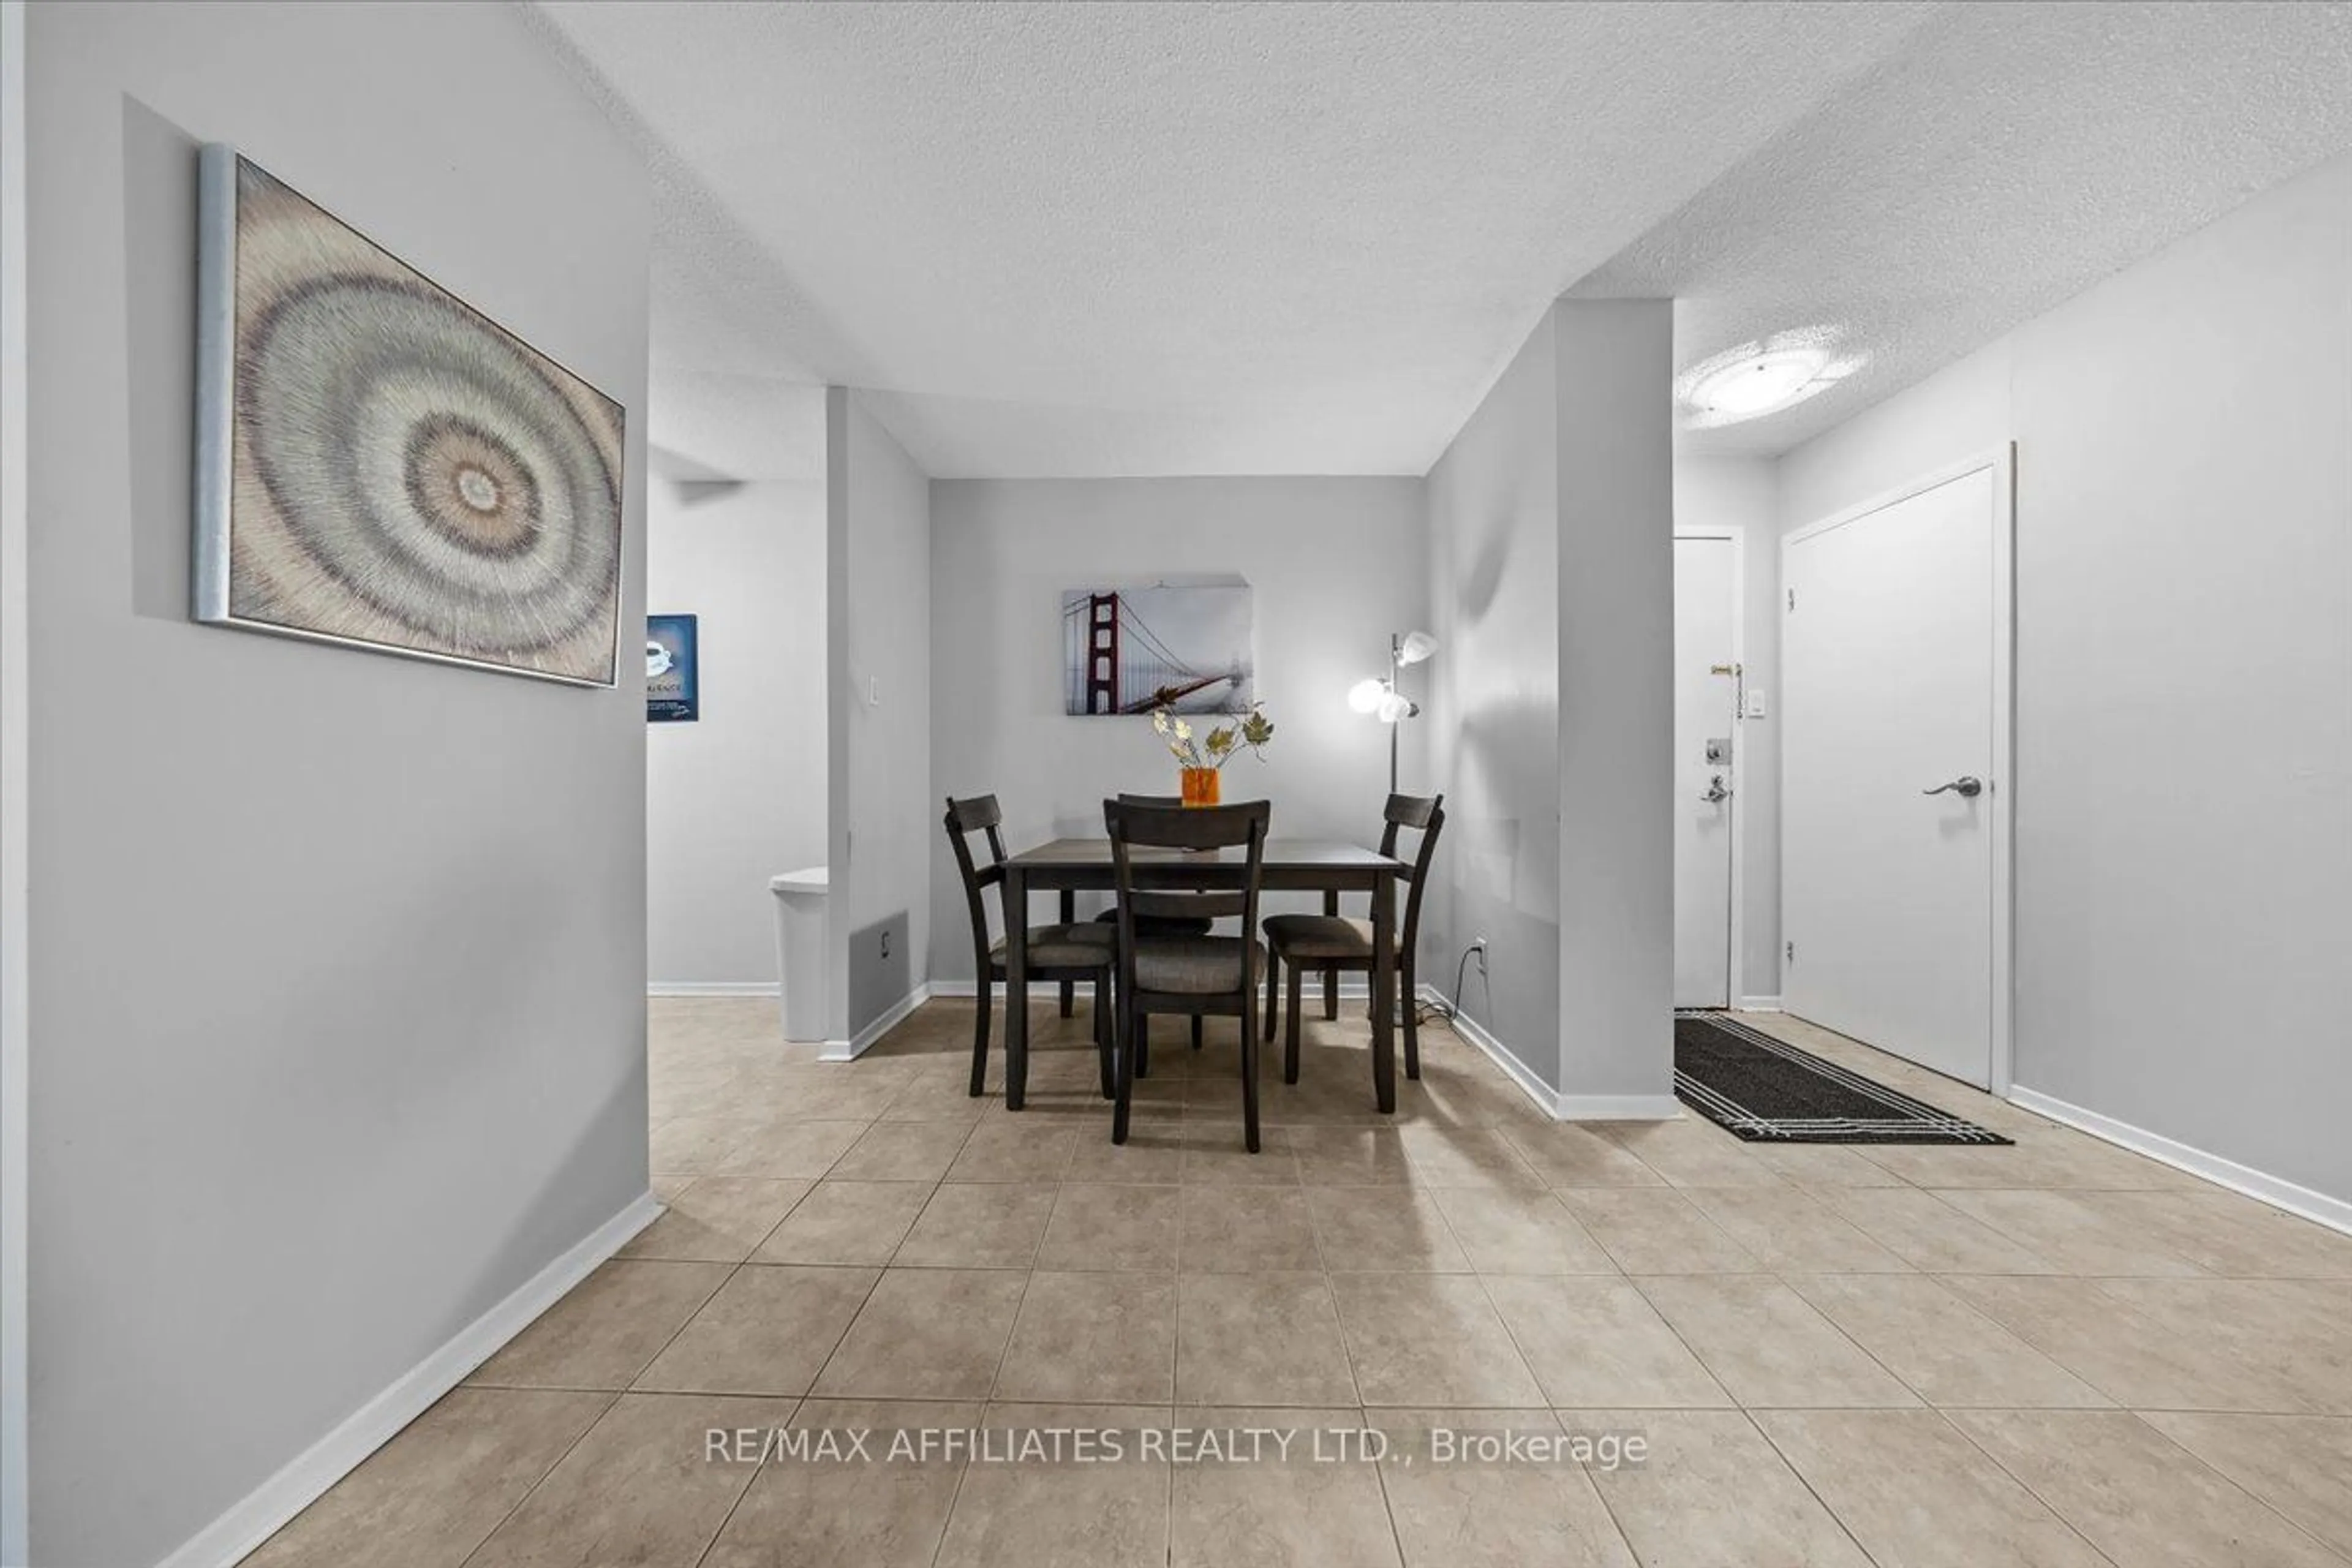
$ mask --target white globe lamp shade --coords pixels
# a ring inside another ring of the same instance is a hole
[[[1394,724],[1416,712],[1416,705],[1398,693],[1391,691],[1384,693],[1377,708],[1377,715],[1381,722]]]
[[[1438,641],[1425,631],[1415,630],[1408,633],[1402,638],[1398,651],[1398,663],[1406,667],[1426,661],[1438,648]]]
[[[1386,683],[1377,679],[1369,678],[1355,684],[1348,693],[1348,703],[1354,711],[1362,714],[1370,714],[1379,710],[1388,692]]]
[[[1827,355],[1817,349],[1800,348],[1764,353],[1716,368],[1698,378],[1690,401],[1702,411],[1731,419],[1751,418],[1777,411],[1811,395],[1827,364]]]

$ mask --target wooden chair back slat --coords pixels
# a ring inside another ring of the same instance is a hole
[[[1391,796],[1388,837],[1392,838],[1398,826],[1408,826],[1398,819],[1398,802],[1407,802],[1419,820],[1420,839],[1410,870],[1402,875],[1409,887],[1399,935],[1400,952],[1414,952],[1422,905],[1445,817],[1443,794],[1424,799],[1401,796]]]
[[[991,795],[961,799],[949,797],[947,804],[949,816],[956,832],[970,833],[1002,826],[1003,816],[997,798]]]
[[[1211,807],[1185,807],[1179,805],[1137,804],[1122,799],[1105,801],[1105,821],[1114,845],[1196,850],[1228,848],[1252,844],[1254,835],[1261,847],[1270,816],[1270,802],[1261,801]]]
[[[1442,804],[1443,796],[1417,797],[1393,793],[1388,798],[1384,810],[1384,819],[1387,823],[1412,829],[1424,829]]]
[[[991,945],[984,898],[985,889],[1004,882],[1004,856],[1000,832],[1002,811],[993,795],[960,799],[947,798],[944,826],[965,892],[975,952],[975,972],[984,989],[990,971]],[[985,836],[990,861],[983,868],[976,864],[969,838],[975,831]],[[1003,910],[1008,922],[1014,911]]]
[[[1421,836],[1420,847],[1412,865],[1400,875],[1400,879],[1411,883],[1417,889],[1429,866],[1438,831],[1444,820],[1442,795],[1427,798],[1391,794],[1384,809],[1384,824],[1380,847],[1381,854],[1397,858],[1400,830],[1418,831]]]

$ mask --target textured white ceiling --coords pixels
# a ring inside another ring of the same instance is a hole
[[[648,150],[656,189],[652,437],[669,450],[732,474],[806,473],[805,387],[827,381],[860,386],[934,475],[1424,472],[1551,299],[1566,289],[1684,294],[1685,359],[1779,328],[1843,321],[1874,359],[1852,383],[1783,416],[1688,438],[1697,450],[1778,450],[2346,143],[2346,6],[1772,5],[683,5],[547,0],[525,13]]]
[[[935,474],[1413,473],[1427,469],[1551,299],[1885,53],[1926,14],[1919,5],[651,5],[556,0],[534,15],[656,156],[654,431],[680,451],[714,441],[672,424],[678,389],[728,377],[840,382],[866,388],[919,461]],[[756,471],[763,454],[730,448],[708,461]]]
[[[1682,436],[1686,452],[1776,454],[1824,430],[2352,143],[2352,7],[2337,4],[1973,5],[1944,11],[1906,38],[1900,54],[1792,125],[1576,288],[1576,294],[1676,297],[1677,353],[1686,364],[1775,331],[1825,325],[1867,362],[1828,391],[1773,416]]]

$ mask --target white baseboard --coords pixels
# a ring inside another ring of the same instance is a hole
[[[1457,1035],[1486,1054],[1538,1109],[1556,1121],[1675,1120],[1685,1113],[1679,1100],[1674,1096],[1606,1096],[1568,1095],[1553,1089],[1494,1035],[1472,1018],[1456,1014],[1447,1020]],[[1451,1004],[1433,985],[1424,985],[1420,992],[1423,999],[1451,1010]]]
[[[903,1021],[935,993],[934,985],[927,982],[919,984],[862,1029],[851,1039],[829,1039],[824,1042],[818,1060],[830,1062],[844,1062],[856,1059],[892,1028]]]
[[[1558,1120],[1574,1121],[1676,1121],[1685,1114],[1685,1107],[1675,1095],[1622,1095],[1601,1096],[1563,1094],[1557,1097],[1554,1115]]]
[[[1737,1010],[1748,1012],[1779,1013],[1783,1010],[1781,995],[1777,994],[1745,996],[1739,1000]]]
[[[1339,977],[1338,994],[1343,999],[1368,1001],[1371,994],[1369,977],[1359,973],[1343,973]],[[1322,995],[1321,976],[1309,972],[1302,976],[1302,994],[1310,1004]]]
[[[774,981],[745,981],[741,982],[648,982],[646,994],[650,997],[671,998],[712,997],[778,997],[781,986]]]
[[[976,997],[979,990],[977,984],[970,979],[937,980],[929,983],[929,993],[931,997],[948,999]],[[1032,981],[1026,988],[1031,1001],[1057,997],[1058,982]],[[1002,983],[994,983],[990,987],[992,997],[1003,989]],[[1085,995],[1092,989],[1090,983],[1078,985],[1079,995]]]
[[[1423,986],[1424,997],[1449,1011],[1447,1021],[1454,1033],[1488,1056],[1538,1108],[1557,1119],[1557,1092],[1485,1027],[1468,1016],[1453,1011],[1453,1004],[1433,986]]]
[[[663,1205],[647,1191],[446,1342],[172,1553],[159,1568],[230,1568],[470,1373],[662,1213]]]
[[[2352,1204],[2026,1088],[2012,1085],[2008,1099],[2020,1107],[2335,1230],[2352,1235]]]

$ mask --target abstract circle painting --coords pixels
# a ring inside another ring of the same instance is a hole
[[[246,159],[208,147],[205,188],[209,334],[202,334],[196,602],[198,618],[587,684],[614,681],[623,521],[623,408]]]

